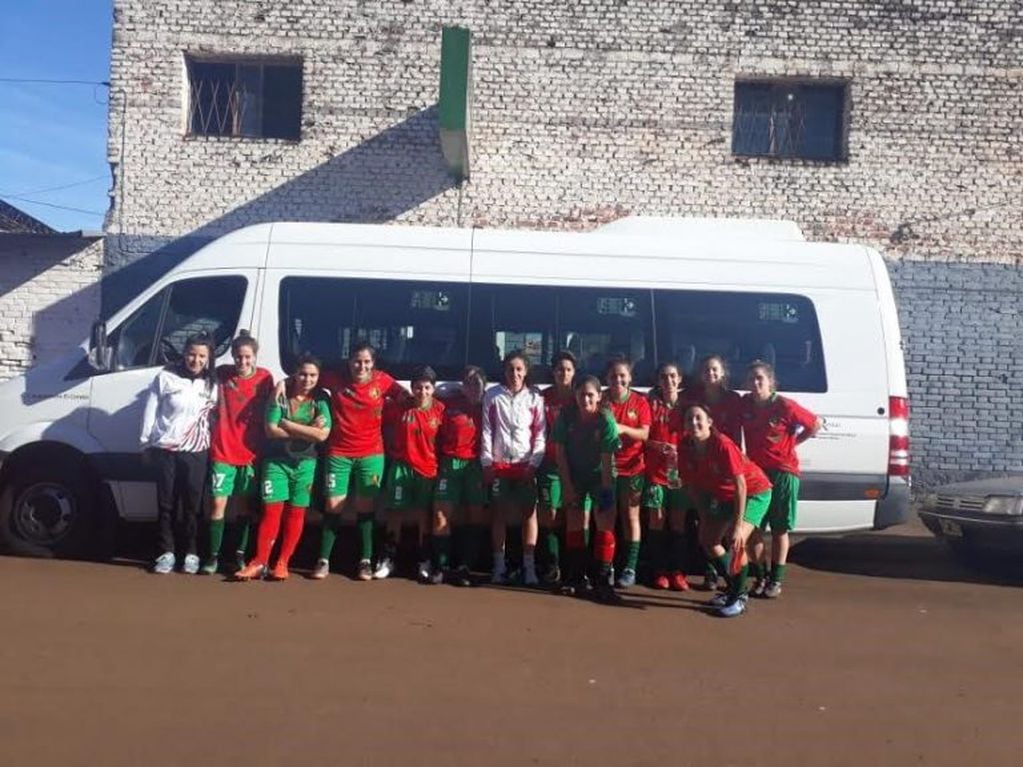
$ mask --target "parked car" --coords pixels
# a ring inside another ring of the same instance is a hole
[[[1010,549],[1023,552],[1023,474],[1004,477],[964,482],[941,486],[925,497],[919,516],[933,534],[959,548]]]

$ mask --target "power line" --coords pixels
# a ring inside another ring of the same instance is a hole
[[[110,86],[109,81],[95,81],[87,80],[65,79],[22,78],[14,78],[0,77],[0,82],[24,84],[64,84],[97,85],[108,87]]]
[[[106,213],[74,207],[61,205],[34,200],[20,196],[10,195],[6,195],[7,199],[17,200],[21,202],[27,203],[63,210],[89,214],[97,216],[102,216]]]
[[[43,193],[62,190],[84,185],[109,178],[104,174],[80,181],[58,186],[27,190],[15,193],[0,192],[0,197],[15,197],[19,195],[30,195]]]

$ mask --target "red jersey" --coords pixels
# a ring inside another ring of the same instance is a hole
[[[706,398],[705,389],[702,383],[698,383],[681,393],[683,415],[687,407],[692,404],[704,404],[710,408],[710,415],[713,421],[713,427],[730,438],[734,442],[739,445],[742,439],[741,426],[742,397],[737,392],[730,390],[725,390],[718,402],[712,403]]]
[[[796,450],[796,438],[801,430],[812,431],[817,421],[817,416],[791,400],[775,394],[765,403],[759,403],[748,393],[742,400],[741,420],[745,436],[747,453],[754,462],[766,471],[782,471],[799,476],[799,462]]]
[[[646,398],[631,390],[624,400],[614,402],[609,392],[605,396],[605,403],[610,410],[617,424],[635,428],[651,425],[651,410]],[[615,455],[615,466],[618,476],[629,477],[644,473],[644,442],[620,434],[621,448]]]
[[[382,419],[385,401],[389,396],[400,401],[408,394],[391,376],[382,371],[374,370],[368,382],[356,384],[347,376],[327,371],[321,376],[320,385],[331,392],[330,398],[333,424],[327,443],[328,455],[358,458],[383,454]]]
[[[411,401],[397,412],[397,421],[394,425],[393,438],[393,458],[406,464],[422,476],[429,478],[436,478],[438,472],[437,439],[444,416],[445,406],[435,398],[429,407],[421,408]]]
[[[651,413],[651,424],[649,438],[645,445],[645,466],[647,482],[663,486],[669,485],[669,469],[674,468],[677,473],[677,445],[683,430],[683,421],[680,400],[673,406],[666,403],[652,392],[649,398]],[[671,453],[676,453],[674,461]]]
[[[212,461],[235,466],[248,466],[254,462],[264,440],[264,416],[267,401],[273,389],[273,377],[267,369],[257,368],[247,379],[239,376],[234,365],[222,365],[215,370],[219,388],[216,420],[211,433],[210,456]]]
[[[741,475],[745,477],[748,497],[771,489],[772,485],[763,471],[746,456],[729,437],[713,429],[703,454],[697,453],[695,440],[684,436],[679,443],[679,463],[684,482],[710,494],[720,502],[727,503],[735,499],[735,477]]]
[[[559,398],[557,388],[552,385],[543,391],[541,395],[543,400],[545,413],[546,435],[544,462],[552,467],[556,467],[556,446],[552,437],[554,425],[562,408],[575,402],[574,395],[571,390],[565,398]]]
[[[482,426],[482,401],[471,404],[464,394],[458,392],[444,400],[444,415],[438,436],[437,447],[440,456],[467,460],[478,459]]]

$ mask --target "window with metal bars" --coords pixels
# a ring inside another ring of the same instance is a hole
[[[784,80],[758,81],[739,81],[735,83],[732,152],[736,156],[757,156],[837,161],[846,159],[846,111],[848,82],[797,82]]]
[[[300,139],[302,104],[302,61],[294,59],[235,60],[185,57],[189,89],[188,134],[198,136],[223,136],[296,140]]]

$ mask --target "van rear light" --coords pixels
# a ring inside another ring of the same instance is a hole
[[[889,397],[889,451],[888,476],[910,476],[909,426],[909,407],[908,398],[900,397]]]

